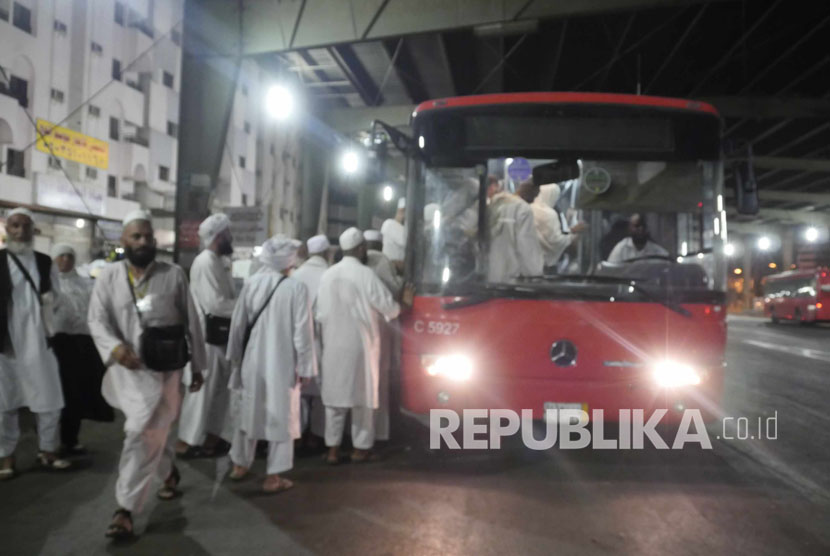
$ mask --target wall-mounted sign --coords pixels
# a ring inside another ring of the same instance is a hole
[[[71,184],[63,174],[54,174],[36,173],[35,183],[36,187],[36,204],[63,210],[100,216],[104,214],[105,192],[101,189],[82,183]]]
[[[513,159],[512,163],[507,167],[507,172],[512,181],[517,185],[531,177],[532,173],[532,168],[530,163],[526,158],[518,157]]]
[[[231,223],[230,228],[234,245],[242,247],[252,247],[261,245],[267,239],[268,225],[266,211],[261,207],[227,207],[222,210],[229,218]]]
[[[593,167],[586,170],[582,179],[582,186],[590,193],[596,195],[601,195],[608,191],[611,185],[611,177],[608,171],[600,167]]]
[[[108,166],[108,143],[67,128],[57,126],[45,120],[37,119],[37,126],[38,130],[36,147],[39,151],[82,164],[106,170]]]

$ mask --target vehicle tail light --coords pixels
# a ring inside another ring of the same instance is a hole
[[[823,304],[819,302],[820,303],[816,303],[815,307],[817,308],[815,309],[821,309],[823,308]]]

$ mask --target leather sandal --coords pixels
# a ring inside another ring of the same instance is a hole
[[[182,495],[182,492],[177,488],[181,479],[179,472],[176,466],[174,465],[168,477],[161,488],[157,492],[157,497],[161,500],[167,501],[175,499]]]
[[[133,525],[131,511],[120,508],[115,511],[112,517],[113,521],[109,526],[105,534],[106,537],[116,540],[125,539],[129,538],[133,536]],[[126,519],[129,523],[129,528],[120,523],[116,523],[115,520],[119,516]]]
[[[65,459],[60,458],[54,454],[50,454],[42,451],[37,453],[37,460],[41,467],[52,470],[61,471],[68,469],[72,466],[71,462]]]
[[[262,485],[262,492],[270,494],[274,494],[286,491],[294,487],[294,482],[284,478],[278,477],[276,482],[272,481],[269,476]]]

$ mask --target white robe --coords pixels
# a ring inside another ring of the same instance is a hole
[[[396,359],[395,354],[398,346],[397,337],[398,323],[396,319],[389,322],[379,322],[379,328],[381,335],[381,352],[379,369],[378,404],[378,409],[375,416],[375,437],[379,440],[389,440],[389,392],[390,374]],[[396,299],[403,287],[404,279],[396,271],[394,266],[388,258],[380,252],[375,250],[368,250],[367,255],[368,259],[367,263]]]
[[[654,255],[661,256],[668,256],[668,252],[662,247],[656,243],[648,240],[642,250],[638,250],[634,244],[631,237],[627,237],[617,243],[611,252],[608,258],[608,262],[619,264],[631,259],[642,257],[646,257]]]
[[[322,324],[323,368],[322,398],[325,406],[377,408],[380,355],[380,319],[391,320],[398,316],[400,308],[386,287],[371,269],[352,256],[348,256],[333,266],[322,276],[317,301],[317,320]]]
[[[202,444],[206,432],[220,436],[229,441],[233,432],[228,419],[230,400],[228,385],[230,377],[230,365],[226,358],[226,347],[205,343],[207,366],[204,386],[197,392],[186,392],[184,398],[179,426],[179,437],[190,445]],[[211,250],[205,249],[194,259],[190,272],[190,291],[197,309],[202,330],[205,331],[205,319],[207,314],[222,317],[231,318],[236,301],[232,275],[224,260]],[[185,384],[190,382],[189,365],[185,372]]]
[[[93,290],[88,317],[89,328],[102,360],[108,368],[103,380],[102,393],[110,405],[125,412],[125,431],[141,432],[147,427],[162,428],[173,423],[178,417],[181,401],[180,383],[181,371],[162,373],[147,369],[131,370],[115,362],[111,354],[118,345],[126,343],[140,356],[140,340],[142,329],[129,287],[126,263],[120,262],[109,265],[101,271]],[[155,261],[136,284],[137,289],[147,287],[146,294],[139,302],[145,324],[150,327],[183,324],[187,320],[192,369],[202,372],[206,366],[206,357],[202,332],[197,311],[191,298],[185,274],[180,267],[163,262]]]
[[[407,238],[407,234],[405,226],[401,224],[394,219],[388,219],[383,223],[380,231],[383,237],[383,254],[387,256],[391,261],[403,261],[405,258],[405,250]]]
[[[495,195],[488,206],[488,215],[490,231],[488,282],[506,282],[521,276],[534,276],[542,274],[544,262],[541,248],[535,227],[533,213],[531,206],[518,196],[504,192]]]
[[[315,312],[317,295],[321,278],[329,266],[326,260],[322,257],[318,255],[313,255],[291,274],[291,277],[303,283],[307,288],[313,316]],[[302,387],[302,394],[305,395],[319,397],[321,376],[319,374],[310,383]],[[319,364],[322,356],[322,346],[320,342],[320,333],[319,324],[315,321],[314,325],[315,331],[315,342],[314,340],[316,360]]]
[[[64,402],[57,361],[53,351],[47,346],[46,331],[37,293],[33,289],[9,254],[8,259],[11,289],[8,310],[9,348],[0,354],[0,412],[6,412],[25,407],[36,413],[44,413],[59,410],[64,406]],[[45,311],[51,312],[50,303],[53,299],[55,309],[60,305],[60,285],[54,263],[50,275],[53,291],[44,295],[46,304]],[[41,283],[33,251],[16,255],[28,272],[37,286]]]
[[[94,285],[94,280],[81,275],[74,268],[71,272],[57,274],[60,288],[60,299],[55,308],[53,322],[55,333],[61,333],[77,335],[90,335],[87,318],[90,299]]]
[[[265,267],[246,281],[233,313],[228,348],[228,358],[234,366],[230,383],[232,388],[239,391],[239,404],[238,427],[249,438],[279,442],[283,442],[300,437],[300,391],[298,378],[315,376],[317,372],[313,343],[312,317],[307,289],[303,283],[291,277],[285,278],[281,283],[253,328],[247,348],[243,344],[246,328],[263,306],[282,276],[278,271]]]
[[[559,197],[560,192],[558,184],[549,184],[541,186],[539,194],[531,205],[534,218],[534,222],[544,257],[544,266],[552,266],[556,265],[564,252],[570,245],[573,236],[563,232],[559,214],[553,207]]]

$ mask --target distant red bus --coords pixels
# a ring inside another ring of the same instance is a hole
[[[826,267],[813,270],[795,270],[768,276],[763,280],[764,304],[765,315],[775,323],[781,320],[790,320],[802,323],[811,323],[821,321],[830,321],[830,272]]]
[[[414,111],[412,125],[419,151],[410,169],[407,197],[407,276],[417,286],[414,307],[402,320],[401,402],[403,410],[418,417],[438,408],[530,409],[540,419],[545,409],[570,408],[603,409],[607,420],[615,420],[620,410],[668,408],[664,422],[678,421],[684,408],[699,408],[707,419],[717,414],[722,389],[726,335],[724,302],[726,281],[721,120],[713,107],[699,102],[641,96],[577,93],[528,93],[451,98],[423,103]],[[507,189],[520,181],[519,162],[527,174],[549,172],[540,183],[558,183],[562,193],[554,208],[563,216],[587,225],[561,258],[539,275],[492,278],[494,269],[508,257],[489,241],[495,232],[488,197],[488,175],[504,176]],[[610,262],[609,251],[624,241],[629,218],[636,213],[647,221],[649,233],[661,252]]]

